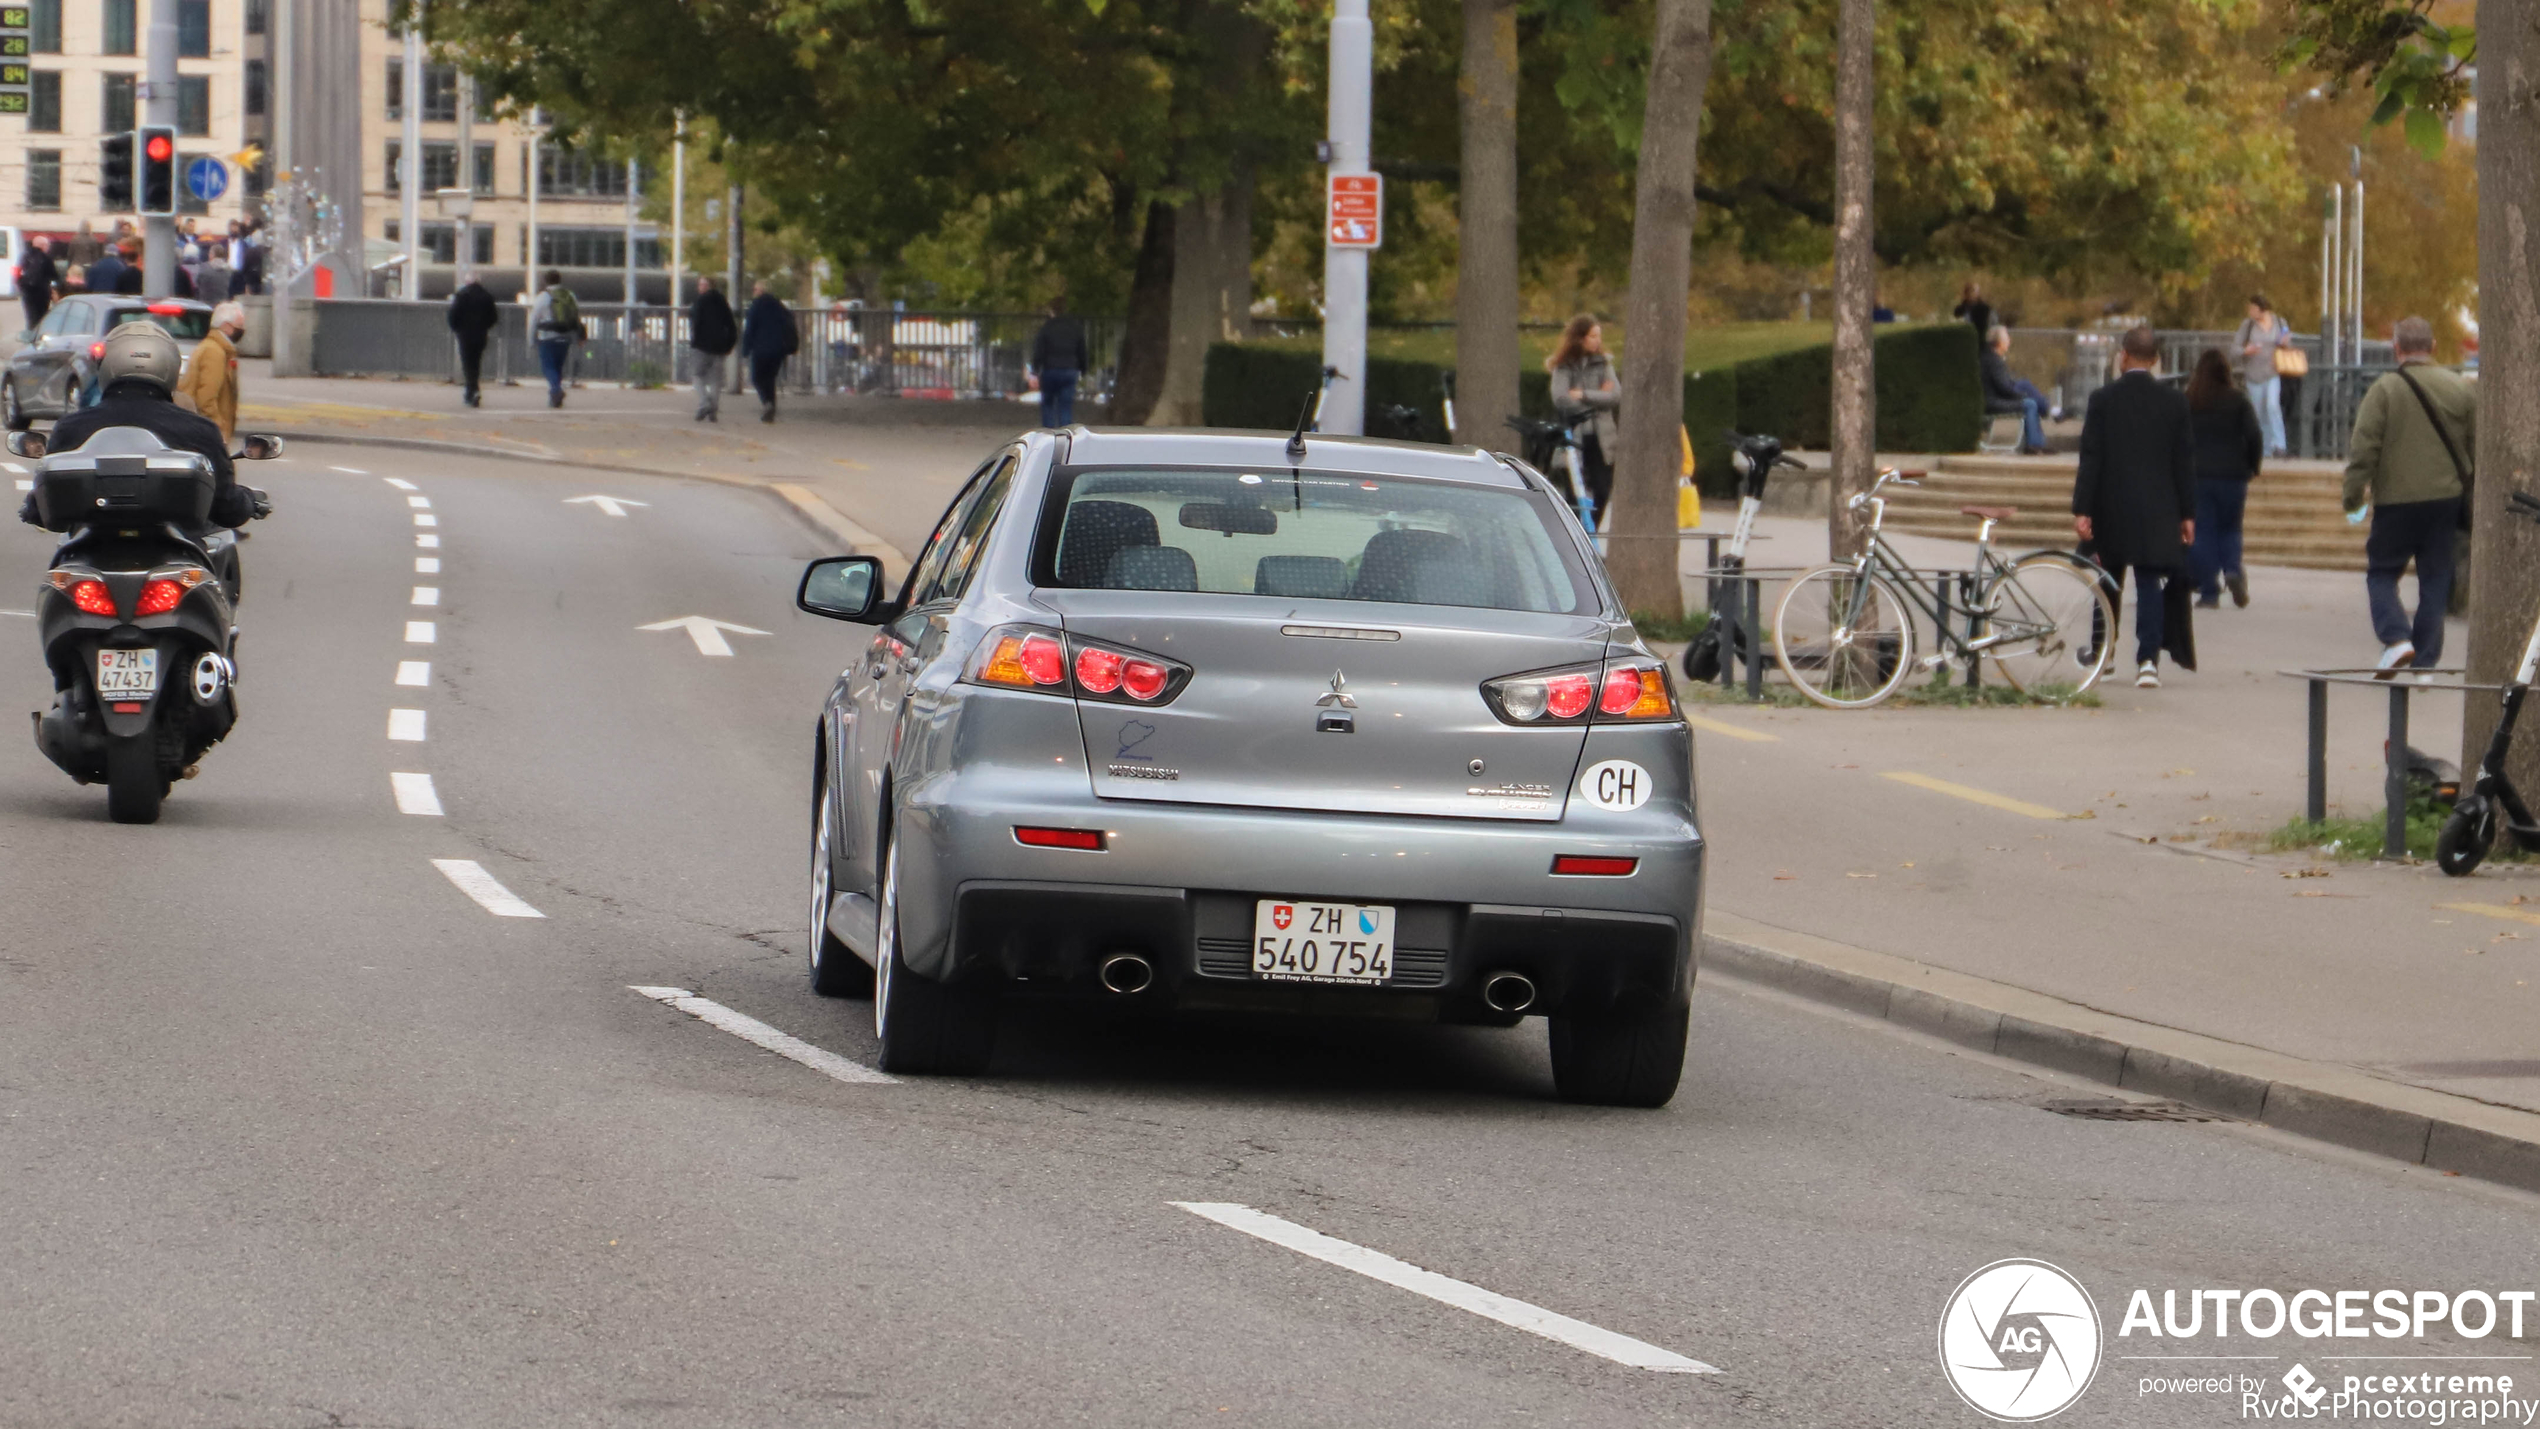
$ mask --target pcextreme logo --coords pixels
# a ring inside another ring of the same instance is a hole
[[[1944,1307],[1938,1338],[1940,1361],[1953,1390],[1972,1408],[1997,1421],[2024,1423],[2047,1419],[2072,1405],[2088,1387],[2102,1359],[2102,1326],[2094,1303],[2078,1281],[2050,1263],[2027,1259],[2005,1259],[1982,1267],[1959,1285]]]

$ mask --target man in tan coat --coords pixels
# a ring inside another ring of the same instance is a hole
[[[174,394],[181,403],[208,418],[219,427],[224,443],[234,443],[238,403],[237,357],[235,343],[243,334],[246,319],[242,305],[225,301],[212,311],[212,331],[201,340],[188,362]]]

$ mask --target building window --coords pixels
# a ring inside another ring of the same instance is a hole
[[[419,225],[419,245],[426,263],[444,265],[454,264],[457,250],[456,223],[449,221],[425,221]],[[471,227],[472,263],[489,265],[493,260],[494,236],[491,226],[479,224]],[[390,240],[396,239],[395,225],[391,224]]]
[[[57,211],[61,209],[61,151],[49,149],[37,150],[26,150],[26,181],[25,208],[36,211]]]
[[[423,68],[423,119],[427,122],[455,122],[457,118],[457,67],[452,64],[426,64]]]
[[[211,53],[211,27],[210,0],[178,0],[178,32],[180,57],[207,58]]]
[[[28,131],[38,133],[62,133],[61,92],[61,73],[56,71],[33,71],[30,75],[31,84],[28,117]]]
[[[385,95],[385,117],[392,121],[402,121],[403,112],[404,66],[401,58],[393,55],[387,59],[385,81],[383,91]]]
[[[623,198],[626,192],[627,165],[622,161],[567,148],[548,146],[541,149],[539,159],[541,196]],[[652,175],[648,165],[642,172],[642,181],[649,188]]]
[[[207,215],[210,210],[209,202],[196,196],[186,176],[190,166],[197,158],[208,157],[202,155],[179,153],[176,158],[176,194],[178,205],[177,211],[181,215]]]
[[[129,131],[136,127],[136,92],[134,75],[109,73],[102,76],[102,112],[101,131],[110,134]]]
[[[268,74],[267,61],[260,59],[248,59],[244,67],[244,114],[251,117],[266,116],[268,101]]]
[[[137,55],[136,0],[103,0],[103,40],[100,52],[107,55]]]
[[[474,143],[474,158],[473,193],[483,196],[492,196],[496,193],[495,176],[495,144],[488,142]]]
[[[420,192],[427,197],[441,189],[457,187],[459,181],[456,143],[448,141],[427,141],[422,145],[421,159]],[[386,191],[392,194],[402,193],[402,142],[390,140],[385,146],[387,165]],[[491,146],[479,145],[480,177],[485,177],[485,168],[491,163],[484,152]],[[490,192],[488,188],[480,187],[479,192]]]
[[[243,14],[244,33],[250,36],[261,36],[266,34],[268,29],[268,0],[245,0]]]
[[[210,77],[206,76],[180,76],[178,83],[178,131],[185,136],[209,136],[211,129]]]
[[[623,269],[627,257],[624,228],[541,227],[538,234],[538,266]],[[661,268],[661,245],[658,238],[639,236],[636,243],[636,267],[643,269]]]
[[[33,53],[62,53],[61,0],[32,0],[30,17],[31,35],[30,48]]]

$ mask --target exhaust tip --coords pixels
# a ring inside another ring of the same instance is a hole
[[[1482,996],[1486,1005],[1500,1013],[1521,1013],[1533,1005],[1538,991],[1531,979],[1520,973],[1505,971],[1488,975],[1483,982]]]
[[[1103,986],[1112,993],[1126,995],[1142,992],[1152,985],[1154,974],[1152,966],[1144,956],[1128,953],[1116,953],[1105,958],[1100,966],[1099,977]]]

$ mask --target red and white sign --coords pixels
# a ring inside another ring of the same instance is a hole
[[[1380,174],[1333,174],[1328,178],[1327,241],[1330,247],[1374,250],[1382,246],[1383,183]]]

